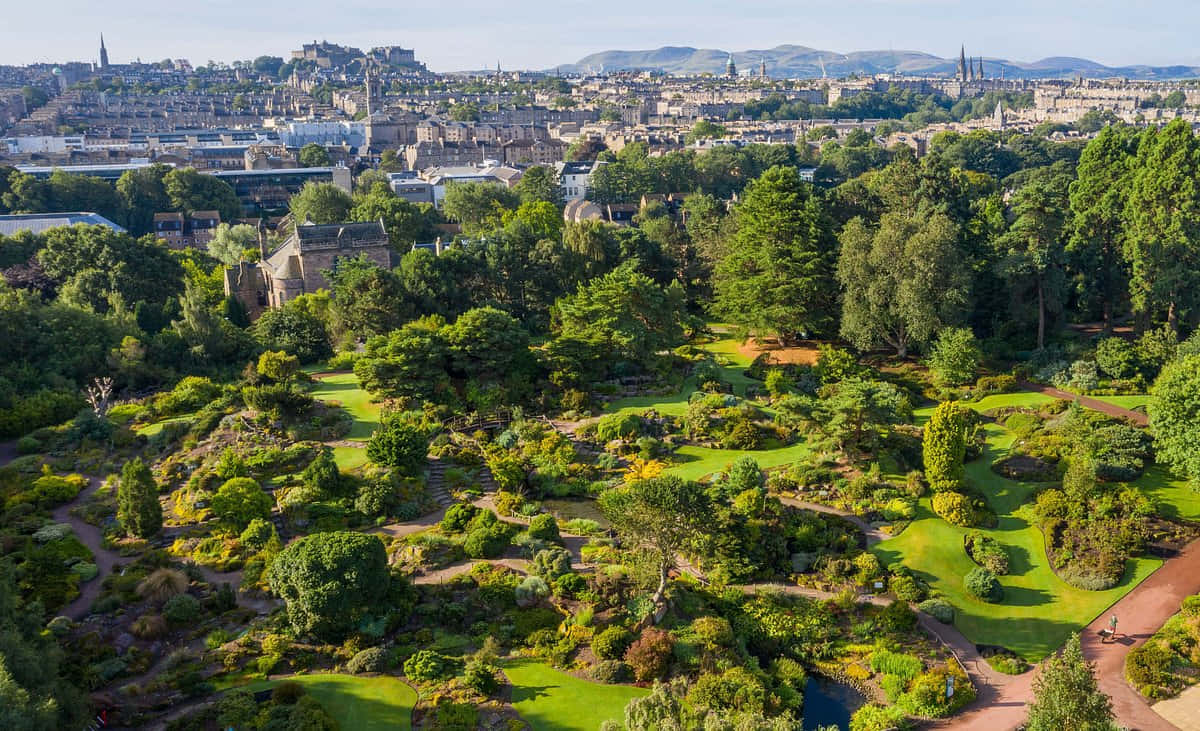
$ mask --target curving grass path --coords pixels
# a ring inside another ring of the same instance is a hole
[[[380,406],[372,401],[370,394],[362,388],[356,376],[351,372],[326,374],[316,378],[311,394],[314,398],[324,401],[337,401],[355,419],[350,432],[345,438],[350,441],[367,441],[380,424]]]
[[[243,687],[253,692],[271,688],[285,681],[293,681],[302,685],[338,722],[342,728],[357,731],[409,731],[412,727],[412,712],[417,700],[417,692],[398,678],[391,676],[366,677],[335,674],[294,675],[276,680],[256,682]]]
[[[647,695],[649,690],[625,685],[608,685],[586,681],[534,661],[512,661],[504,664],[504,671],[512,684],[512,705],[535,731],[594,731],[606,720],[622,720],[626,704],[632,699]]]
[[[1005,545],[1010,555],[1011,573],[1000,578],[1004,588],[1004,600],[994,605],[969,598],[962,586],[962,578],[974,565],[961,546],[968,529],[954,527],[933,514],[928,497],[921,500],[917,518],[900,536],[880,543],[872,549],[885,562],[902,561],[957,607],[955,625],[972,642],[1005,646],[1031,660],[1039,660],[1061,645],[1069,633],[1084,626],[1156,570],[1162,561],[1146,557],[1129,560],[1122,582],[1108,591],[1094,592],[1077,589],[1058,579],[1050,568],[1041,531],[1034,524],[1028,505],[1038,485],[1007,480],[990,471],[989,464],[1009,450],[1014,437],[997,424],[989,424],[986,453],[967,466],[967,475],[986,496],[999,517],[997,528],[982,531]],[[1200,496],[1185,495],[1171,487],[1160,470],[1152,470],[1137,484],[1181,514],[1200,511]],[[972,406],[981,411],[1004,406],[1035,406],[1051,399],[1039,394],[1021,393],[990,397]],[[932,409],[918,411],[919,420],[927,419]]]

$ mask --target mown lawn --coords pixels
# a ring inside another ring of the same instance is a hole
[[[244,687],[253,692],[274,687],[285,680],[300,683],[338,722],[341,728],[357,731],[408,731],[412,726],[412,711],[417,700],[417,693],[400,679],[390,676],[367,677],[335,674],[315,674],[311,675],[299,675],[277,680],[255,682]]]
[[[310,395],[323,401],[337,401],[355,419],[352,428],[346,439],[353,441],[367,441],[380,424],[380,406],[372,402],[370,394],[361,387],[356,376],[348,372],[328,375],[318,378]]]
[[[648,690],[631,686],[598,684],[577,678],[543,664],[530,661],[515,661],[504,664],[504,671],[512,684],[512,705],[535,731],[594,731],[606,720],[621,720],[627,703],[632,699],[648,694]]]
[[[953,527],[932,513],[928,497],[921,500],[917,519],[898,537],[880,543],[872,550],[885,562],[902,561],[957,607],[955,625],[975,643],[1002,645],[1036,662],[1061,645],[1069,633],[1087,624],[1153,572],[1162,562],[1149,557],[1129,560],[1122,583],[1108,591],[1094,592],[1077,589],[1058,579],[1050,568],[1041,531],[1034,525],[1028,505],[1038,486],[1004,479],[989,470],[993,460],[1005,454],[1014,438],[999,425],[988,425],[988,444],[984,456],[967,465],[967,476],[987,497],[1000,519],[996,528],[984,531],[1006,546],[1010,559],[1010,574],[999,578],[1004,588],[1003,601],[992,605],[969,597],[962,588],[962,578],[974,565],[961,546],[968,529]],[[982,411],[1003,406],[1036,405],[1050,399],[1037,394],[1022,393],[990,397],[972,406]],[[1148,490],[1156,481],[1151,471],[1143,481]],[[917,413],[921,420],[928,418],[931,408]]]
[[[1096,400],[1132,410],[1145,411],[1144,407],[1148,404],[1151,399],[1149,395],[1144,394],[1142,395],[1097,396]]]
[[[674,454],[682,462],[667,469],[667,473],[689,480],[695,480],[724,470],[740,457],[747,456],[753,457],[763,469],[792,463],[807,455],[809,448],[804,442],[769,450],[735,450],[717,449],[688,445],[680,447]]]

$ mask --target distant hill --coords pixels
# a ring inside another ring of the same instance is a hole
[[[731,54],[740,72],[757,72],[760,62],[766,60],[768,75],[779,77],[841,77],[850,75],[899,72],[910,75],[953,74],[957,67],[958,58],[943,58],[922,52],[901,50],[863,51],[844,54],[795,45],[782,45],[771,49],[736,51]],[[658,70],[674,74],[724,73],[730,52],[718,49],[699,49],[688,47],[664,47],[652,50],[631,51],[615,50],[591,54],[574,64],[557,67],[563,72],[585,73],[589,71]],[[1069,78],[1080,76],[1091,78],[1124,77],[1142,79],[1170,79],[1200,77],[1200,68],[1180,65],[1163,67],[1143,65],[1110,67],[1085,59],[1066,57],[1050,57],[1030,64],[984,56],[985,75],[1012,78]]]

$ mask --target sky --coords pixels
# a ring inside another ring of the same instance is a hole
[[[952,58],[965,43],[968,54],[1030,62],[1052,56],[1078,56],[1107,64],[1200,65],[1200,50],[1194,42],[1200,7],[1196,0],[723,0],[677,0],[671,3],[630,0],[446,0],[420,3],[361,0],[197,0],[184,4],[167,0],[3,0],[0,64],[98,60],[99,33],[103,33],[112,63],[187,58],[196,66],[211,60],[230,61],[266,54],[286,57],[303,42],[326,40],[359,47],[398,45],[415,49],[417,58],[436,71],[494,68],[497,62],[507,69],[542,69],[573,62],[590,53],[606,50],[639,50],[671,45],[739,51],[794,44],[835,52],[870,50],[916,50]]]

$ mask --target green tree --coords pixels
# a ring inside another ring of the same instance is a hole
[[[266,348],[283,351],[295,356],[303,363],[311,363],[327,357],[332,353],[329,333],[322,311],[328,311],[329,301],[327,295],[306,294],[286,302],[283,307],[266,310],[254,324],[253,332],[257,340]]]
[[[934,492],[961,491],[965,477],[964,461],[965,457],[967,421],[965,407],[954,401],[946,401],[938,405],[924,429],[923,436],[923,458],[926,478]]]
[[[215,176],[201,173],[192,168],[175,168],[163,176],[163,183],[173,210],[188,212],[203,210],[217,210],[224,221],[234,221],[243,215],[242,204],[231,186]]]
[[[116,189],[126,213],[127,226],[135,236],[153,232],[153,216],[157,213],[171,210],[171,201],[166,189],[164,180],[171,167],[161,164],[154,164],[149,166],[125,171],[116,183]]]
[[[1160,130],[1148,129],[1142,136],[1132,174],[1126,208],[1125,253],[1133,271],[1130,288],[1133,309],[1147,319],[1165,314],[1168,326],[1177,332],[1180,313],[1192,309],[1200,299],[1200,290],[1194,285],[1200,276],[1200,190],[1195,181],[1200,178],[1200,142],[1196,139],[1189,123],[1182,119],[1175,119]]]
[[[561,338],[573,339],[596,344],[614,356],[645,366],[651,365],[659,352],[681,344],[689,319],[686,313],[686,300],[682,287],[676,282],[665,288],[636,270],[636,263],[624,265],[579,287],[575,294],[563,297],[555,303],[556,335]]]
[[[429,437],[424,429],[398,417],[394,417],[385,421],[372,435],[367,445],[367,456],[372,462],[397,469],[407,475],[416,475],[424,468],[429,446]]]
[[[158,497],[158,487],[148,466],[139,458],[134,458],[123,466],[117,489],[118,519],[126,534],[134,537],[147,538],[156,534],[162,528],[162,509]]]
[[[350,212],[354,205],[352,196],[334,183],[309,182],[289,200],[289,209],[295,221],[299,224],[307,222],[315,224],[328,224],[345,222],[350,219]]]
[[[247,224],[237,224],[232,226],[226,223],[219,223],[213,233],[213,237],[206,245],[209,255],[229,267],[236,266],[244,257],[245,250],[257,246],[258,233],[254,227]]]
[[[1124,220],[1129,192],[1129,182],[1138,136],[1130,127],[1105,127],[1083,150],[1077,169],[1077,178],[1070,187],[1071,233],[1066,250],[1080,279],[1078,289],[1085,302],[1100,302],[1105,330],[1111,332],[1114,309],[1128,297],[1129,271],[1123,255]]]
[[[389,589],[390,578],[384,545],[377,536],[351,532],[323,532],[303,537],[285,547],[271,564],[269,582],[271,589],[284,600],[289,621],[297,634],[311,634],[328,641],[337,641],[353,630],[365,615],[383,608],[381,604]]]
[[[451,377],[466,381],[476,388],[485,389],[497,386],[503,388],[505,401],[510,403],[520,401],[520,396],[529,393],[529,387],[534,379],[534,361],[529,349],[529,335],[517,320],[504,311],[491,307],[471,309],[460,315],[454,323],[443,328],[441,334],[449,349]]]
[[[841,334],[863,351],[884,344],[892,347],[900,358],[906,357],[911,345],[928,343],[938,330],[961,321],[966,312],[971,278],[970,273],[957,251],[958,229],[947,216],[940,214],[919,218],[899,213],[884,215],[877,229],[858,218],[850,221],[842,231],[837,276],[844,293],[842,309]]]
[[[245,477],[234,477],[223,483],[212,498],[210,507],[212,514],[222,521],[241,531],[254,519],[269,519],[274,502],[273,498],[263,490],[255,480]]]
[[[539,165],[527,168],[514,188],[522,203],[541,202],[549,203],[557,207],[562,207],[562,193],[558,176],[553,168]]]
[[[972,329],[965,327],[945,328],[940,332],[931,350],[928,365],[938,382],[949,385],[964,385],[974,381],[983,355]]]
[[[400,326],[407,318],[408,312],[402,286],[396,274],[379,266],[365,256],[352,259],[338,259],[332,271],[325,273],[330,285],[332,302],[330,313],[332,329],[335,335],[347,334],[358,339],[389,332]]]
[[[600,507],[615,529],[628,544],[644,551],[655,566],[657,574],[657,586],[651,600],[657,605],[661,605],[667,586],[668,573],[675,567],[678,555],[702,532],[710,517],[709,507],[703,491],[699,485],[671,476],[664,476],[640,480],[602,492],[599,502]]]
[[[998,245],[1005,254],[999,268],[1015,290],[1024,286],[1031,290],[1035,298],[1037,315],[1037,348],[1045,348],[1047,311],[1058,308],[1063,284],[1062,258],[1066,222],[1065,215],[1067,208],[1066,199],[1058,185],[1037,182],[1020,189],[1014,197],[1012,209],[1015,218],[1008,232],[999,239]]]
[[[835,243],[818,198],[793,168],[774,167],[750,184],[734,213],[737,230],[725,256],[718,264],[715,277],[715,312],[747,330],[760,334],[774,333],[786,340],[828,332],[836,318]]]
[[[1062,651],[1046,659],[1034,683],[1034,698],[1028,709],[1026,728],[1030,731],[1106,731],[1115,727],[1110,699],[1098,689],[1092,664],[1083,657],[1078,634],[1072,633]]]
[[[449,366],[449,350],[442,333],[443,319],[435,315],[410,322],[386,335],[373,337],[367,340],[363,354],[355,361],[355,373],[363,387],[371,392],[396,397],[406,396],[421,401],[445,402],[451,392],[448,370]]]
[[[308,143],[301,148],[298,155],[298,161],[301,167],[307,168],[318,167],[328,167],[333,164],[327,149],[324,146],[317,143]]]
[[[818,406],[819,418],[819,428],[837,441],[840,446],[848,452],[861,450],[868,451],[877,445],[892,425],[902,423],[911,417],[911,407],[907,397],[895,386],[889,383],[854,377],[823,387],[820,393],[822,400]]]
[[[460,223],[467,234],[472,235],[496,228],[501,223],[504,212],[515,210],[520,202],[517,194],[501,185],[490,183],[452,183],[447,184],[442,210],[447,217]]]
[[[349,214],[350,219],[356,221],[373,221],[382,220],[392,246],[399,252],[409,251],[414,243],[430,241],[436,234],[435,224],[441,219],[430,204],[414,204],[399,197],[385,184],[375,183],[367,193],[355,196],[354,205]]]
[[[1200,430],[1200,355],[1193,354],[1181,357],[1165,366],[1152,387],[1152,397],[1148,407],[1150,429],[1154,436],[1156,455],[1158,459],[1189,480],[1194,487],[1200,490],[1200,452],[1195,443]]]
[[[22,603],[8,565],[0,566],[0,728],[28,731],[53,731],[66,728],[82,728],[86,725],[90,708],[86,697],[67,681],[62,670],[64,652],[52,633],[46,631],[43,609],[39,603]]]

